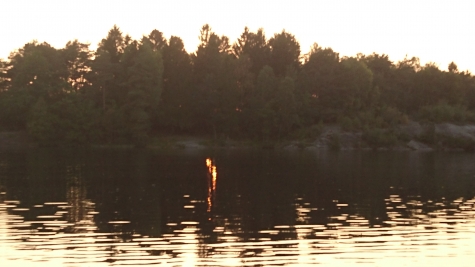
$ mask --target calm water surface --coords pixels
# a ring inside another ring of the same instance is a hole
[[[236,150],[211,151],[198,150],[156,151],[148,150],[37,150],[25,151],[0,151],[0,266],[216,266],[394,266],[473,266],[475,255],[475,154],[452,153],[378,152],[335,152]]]

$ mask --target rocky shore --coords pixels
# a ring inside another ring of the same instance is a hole
[[[375,137],[370,136],[362,131],[356,132],[343,131],[340,126],[325,126],[319,137],[314,142],[308,142],[294,141],[283,148],[288,149],[328,149],[351,150],[403,150],[426,151],[471,151],[475,149],[475,125],[458,125],[449,123],[435,124],[423,124],[412,121],[407,124],[399,126],[395,129],[391,130],[383,130]],[[378,141],[374,139],[383,139]]]
[[[212,147],[235,148],[258,147],[276,149],[295,150],[299,149],[308,150],[326,149],[345,150],[364,150],[429,151],[475,151],[475,125],[458,125],[449,123],[435,124],[423,124],[412,121],[407,124],[399,126],[391,130],[382,130],[366,132],[362,131],[344,131],[339,125],[325,125],[318,137],[312,140],[298,140],[275,143],[259,143],[250,141],[218,140],[189,136],[172,136],[157,138],[148,146],[152,148],[204,149]],[[16,132],[0,132],[0,149],[24,149],[37,147],[35,143],[26,132],[20,131]],[[110,147],[107,145],[101,145],[98,147]]]

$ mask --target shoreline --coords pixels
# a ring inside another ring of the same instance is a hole
[[[167,135],[163,134],[152,136],[150,142],[145,148],[150,149],[213,149],[217,148],[230,149],[243,149],[247,148],[285,150],[338,150],[347,151],[351,150],[402,151],[422,151],[426,152],[435,151],[468,151],[473,152],[475,148],[475,125],[458,125],[449,123],[433,124],[423,124],[414,121],[401,125],[393,129],[371,129],[366,132],[360,131],[345,131],[338,125],[324,125],[316,138],[292,139],[277,141],[267,141],[223,139],[216,139],[206,136],[179,135]],[[39,147],[25,131],[0,132],[0,149],[30,149]],[[130,144],[91,144],[83,147],[102,148],[135,148]],[[60,146],[55,148],[64,148]]]

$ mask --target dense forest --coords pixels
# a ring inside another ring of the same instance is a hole
[[[159,134],[182,134],[265,141],[316,137],[322,125],[338,123],[347,131],[365,131],[390,129],[411,120],[436,123],[447,121],[458,123],[475,122],[475,79],[468,71],[460,72],[454,62],[450,64],[447,71],[440,70],[435,64],[420,65],[418,58],[407,58],[396,63],[390,61],[387,55],[371,54],[342,57],[330,48],[324,48],[314,44],[309,53],[302,56],[297,37],[284,30],[267,39],[262,28],[253,33],[246,27],[240,37],[233,43],[225,36],[217,36],[208,25],[203,25],[199,37],[200,42],[195,53],[188,54],[180,37],[172,36],[167,40],[160,31],[154,30],[140,40],[134,40],[114,26],[99,44],[96,51],[91,51],[88,44],[70,40],[64,48],[57,49],[46,43],[31,42],[11,53],[7,61],[0,61],[0,131],[25,130],[41,145],[79,145],[104,143],[146,145],[152,136]]]

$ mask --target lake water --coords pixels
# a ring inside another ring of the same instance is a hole
[[[0,266],[172,266],[339,266],[473,266],[475,255],[475,153],[454,153],[308,151],[224,150],[179,150],[173,151],[101,149],[76,151],[70,150],[39,149],[26,151],[0,151]]]

